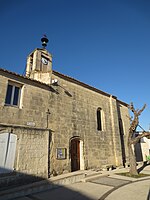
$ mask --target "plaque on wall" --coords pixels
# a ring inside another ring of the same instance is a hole
[[[27,126],[33,126],[34,127],[35,126],[35,122],[27,122]]]
[[[66,148],[57,148],[56,151],[56,158],[59,160],[66,159]]]

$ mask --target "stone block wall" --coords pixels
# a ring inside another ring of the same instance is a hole
[[[6,76],[0,76],[0,86],[1,84],[0,91],[1,92],[0,99],[0,112],[2,113],[0,116],[0,123],[17,125],[26,126],[29,124],[29,128],[31,126],[38,128],[47,128],[47,115],[46,113],[50,105],[48,105],[49,93],[50,93],[49,88],[48,86],[40,84],[41,83],[30,81],[21,77],[16,78],[12,75],[8,74],[3,74]],[[8,81],[11,81],[19,83],[22,87],[21,92],[21,96],[20,103],[19,107],[5,105],[5,101],[7,88]]]
[[[48,160],[49,162],[48,147],[49,149],[48,142],[49,132],[46,130],[35,129],[19,127],[10,126],[2,126],[1,124],[0,129],[0,134],[3,133],[12,133],[16,135],[17,135],[16,151],[15,156],[14,170],[19,173],[26,175],[29,175],[42,177],[47,178],[48,176]]]
[[[52,79],[56,78],[59,83],[50,86],[8,73],[3,73],[0,79],[0,91],[2,95],[0,97],[0,124],[7,125],[13,125],[20,126],[20,129],[14,130],[18,137],[18,141],[17,152],[21,152],[16,159],[15,166],[17,170],[31,173],[44,174],[46,170],[52,173],[54,171],[59,174],[65,171],[71,171],[70,140],[73,137],[79,137],[83,142],[83,147],[84,169],[95,168],[100,168],[107,165],[122,165],[122,154],[120,138],[119,122],[119,118],[122,118],[125,135],[127,131],[129,119],[125,117],[128,113],[127,106],[119,102],[119,112],[122,113],[118,115],[118,102],[117,98],[105,93],[87,87],[87,85],[68,79],[56,73],[53,74]],[[5,99],[8,80],[16,81],[23,85],[22,86],[21,103],[19,107],[7,106],[5,104]],[[56,157],[56,148],[67,148],[67,157],[63,160],[58,160]],[[101,108],[103,114],[102,119],[103,128],[102,131],[97,130],[97,108]],[[51,140],[48,136],[48,129],[51,129]],[[48,161],[48,151],[51,155]],[[42,163],[44,163],[44,167],[42,169]],[[46,166],[50,166],[49,170]]]
[[[83,87],[79,85],[69,82],[58,76],[53,75],[53,79],[58,79],[58,85],[53,87],[56,93],[51,93],[50,101],[49,104],[51,105],[50,112],[51,112],[50,119],[50,125],[53,132],[53,146],[54,152],[57,147],[62,147],[67,148],[67,159],[63,161],[64,170],[71,170],[70,161],[69,143],[69,139],[74,136],[78,136],[83,139],[84,145],[84,160],[85,168],[99,168],[110,164],[115,165],[122,165],[122,156],[121,147],[119,126],[117,105],[118,103],[117,99],[108,95],[101,94]],[[102,131],[97,131],[97,116],[96,114],[99,107],[101,108],[104,114],[103,121],[104,127]],[[62,167],[61,165],[62,161],[58,160],[53,157],[53,164],[52,168],[55,168],[56,171],[60,171]],[[124,115],[128,115],[128,110],[123,104],[124,110],[123,109]],[[128,121],[128,119],[123,118],[123,120]],[[127,127],[128,122],[125,122]]]

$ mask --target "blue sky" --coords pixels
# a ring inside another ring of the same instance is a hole
[[[0,13],[0,42],[1,46],[0,67],[22,74],[25,68],[27,55],[35,48],[41,47],[40,39],[44,33],[49,39],[47,50],[51,52],[53,56],[53,68],[54,70],[74,78],[116,96],[121,100],[127,103],[134,102],[135,108],[141,108],[145,103],[148,105],[140,117],[140,124],[144,129],[148,130],[150,123],[150,97],[149,93],[150,57],[150,0],[37,0],[12,0],[1,0]]]

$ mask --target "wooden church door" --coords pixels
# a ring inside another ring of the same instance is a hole
[[[80,170],[80,140],[76,138],[74,139],[72,139],[71,142],[71,171],[75,171]]]

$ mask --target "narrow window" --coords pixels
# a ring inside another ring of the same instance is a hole
[[[101,131],[102,129],[102,117],[101,108],[98,108],[97,111],[97,130]]]
[[[13,84],[14,83],[8,83],[6,96],[5,103],[7,105],[19,106],[19,102],[20,98],[21,87]]]

